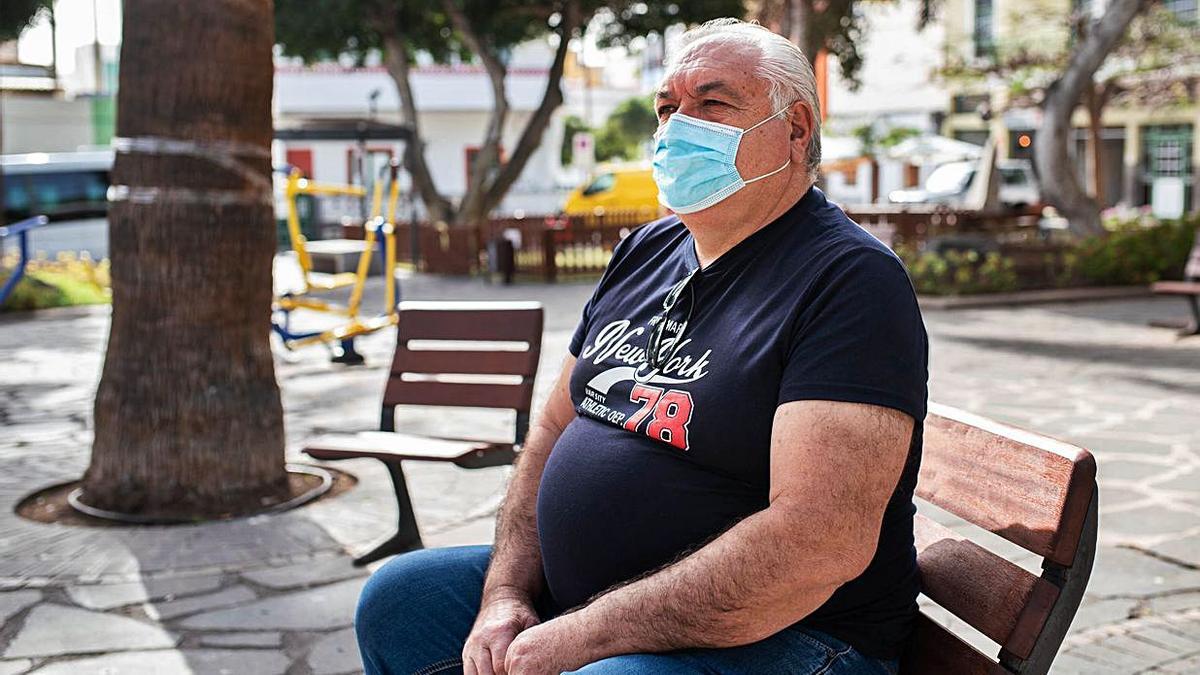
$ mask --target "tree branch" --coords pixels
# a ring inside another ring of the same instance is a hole
[[[561,83],[565,61],[572,35],[581,22],[580,0],[564,0],[558,29],[559,41],[552,64],[547,75],[547,84],[541,102],[525,126],[510,158],[500,169],[487,189],[486,198],[482,204],[484,216],[498,205],[507,191],[520,175],[529,159],[538,146],[553,113],[563,102]]]
[[[459,206],[459,215],[465,217],[467,223],[486,215],[488,209],[484,208],[488,191],[489,175],[495,173],[500,163],[500,148],[503,130],[510,108],[506,95],[505,81],[507,70],[490,42],[476,31],[470,20],[454,0],[442,0],[442,4],[452,24],[467,45],[480,59],[488,76],[492,88],[493,104],[482,145],[469,168],[467,189]]]
[[[397,86],[403,120],[409,126],[413,137],[405,143],[404,156],[405,168],[412,177],[413,184],[425,205],[431,223],[452,221],[452,205],[438,190],[424,155],[424,141],[420,129],[410,78],[411,66],[403,33],[389,20],[386,28],[380,31],[383,39],[385,68]]]
[[[1149,0],[1112,0],[1104,14],[1076,44],[1060,77],[1048,87],[1042,106],[1044,115],[1041,128],[1035,139],[1035,158],[1041,180],[1042,196],[1066,216],[1073,231],[1082,234],[1103,234],[1099,216],[1099,204],[1085,193],[1079,184],[1067,152],[1072,129],[1070,117],[1080,101],[1085,88],[1091,86],[1096,72],[1123,37],[1131,22],[1147,5]]]

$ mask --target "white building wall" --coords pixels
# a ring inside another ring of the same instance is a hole
[[[0,105],[3,109],[3,123],[0,127],[4,154],[75,151],[83,147],[90,146],[93,140],[92,108],[90,99],[66,99],[54,96],[18,94],[4,91],[0,96]]]
[[[934,73],[940,65],[944,33],[940,21],[919,32],[916,28],[918,9],[917,3],[866,3],[858,11],[865,12],[867,25],[866,38],[859,47],[865,59],[860,73],[862,85],[858,91],[851,91],[845,79],[841,75],[835,60],[830,63],[827,111],[834,124],[856,125],[884,117],[890,126],[907,126],[935,132],[929,122],[929,113],[946,110],[949,94],[933,78]]]

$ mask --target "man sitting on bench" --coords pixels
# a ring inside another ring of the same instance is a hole
[[[654,172],[662,202],[677,215],[641,227],[620,244],[583,314],[566,365],[524,446],[499,519],[495,545],[419,551],[399,556],[374,574],[363,591],[355,624],[367,673],[756,673],[894,673],[917,613],[918,578],[913,536],[913,500],[926,407],[927,341],[916,298],[901,262],[813,186],[820,159],[818,107],[812,69],[795,45],[757,25],[720,19],[686,33],[659,93]]]

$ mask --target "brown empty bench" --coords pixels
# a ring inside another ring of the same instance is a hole
[[[357,566],[423,546],[401,464],[405,460],[450,462],[464,468],[480,468],[510,464],[528,429],[534,382],[539,361],[544,309],[536,302],[404,302],[399,305],[396,351],[383,395],[380,431],[349,434],[331,434],[312,439],[302,451],[319,460],[339,460],[364,457],[378,459],[386,465],[393,481],[398,507],[398,525],[396,534],[353,561]],[[515,410],[514,438],[512,443],[485,442],[467,439],[423,436],[395,431],[395,408],[401,405],[454,406]]]
[[[1153,284],[1152,289],[1155,294],[1179,296],[1185,298],[1188,302],[1192,317],[1190,321],[1182,326],[1164,322],[1155,322],[1154,325],[1178,328],[1181,336],[1200,335],[1200,231],[1199,229],[1184,272],[1184,281],[1164,281]]]
[[[1038,674],[1047,673],[1082,599],[1095,555],[1097,527],[1096,465],[1092,455],[1082,448],[944,406],[932,405],[925,424],[924,453],[916,493],[921,499],[1041,557],[1041,575],[1035,575],[958,533],[919,513],[915,524],[916,544],[924,594],[932,601],[987,637],[997,648],[986,655],[921,612],[900,672],[907,674]]]

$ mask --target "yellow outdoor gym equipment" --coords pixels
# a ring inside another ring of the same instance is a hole
[[[272,309],[272,330],[280,337],[285,348],[289,350],[320,343],[331,345],[336,342],[340,347],[340,354],[335,351],[334,362],[359,365],[364,360],[354,347],[354,338],[397,324],[398,287],[395,279],[396,261],[396,230],[394,222],[400,195],[397,160],[393,160],[385,169],[389,180],[387,218],[383,216],[384,175],[380,175],[374,185],[370,217],[364,224],[365,242],[354,273],[321,273],[312,271],[312,259],[306,247],[306,239],[302,233],[296,199],[300,195],[341,195],[363,198],[367,192],[360,186],[319,183],[306,179],[294,168],[288,177],[285,192],[289,238],[301,270],[301,288],[282,293],[274,299]],[[361,318],[360,312],[372,255],[380,238],[383,244],[380,250],[385,282],[385,300],[383,313],[372,317]],[[302,309],[344,317],[345,321],[327,330],[312,332],[293,332],[290,327],[291,312]],[[345,306],[310,295],[314,292],[332,291],[350,286],[350,298]]]

